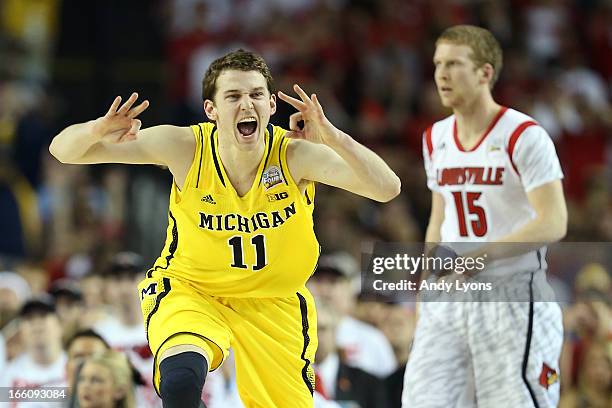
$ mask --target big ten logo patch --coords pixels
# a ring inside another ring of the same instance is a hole
[[[283,182],[282,171],[276,166],[271,166],[267,169],[266,169],[262,175],[262,181],[266,189],[268,189],[274,186]]]
[[[288,192],[284,191],[283,192],[270,194],[267,194],[268,201],[270,202],[279,201],[288,198]]]
[[[158,284],[157,282],[150,283],[147,287],[142,289],[140,295],[142,301],[147,296],[152,296],[157,294],[157,290]]]

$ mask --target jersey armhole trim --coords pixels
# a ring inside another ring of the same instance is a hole
[[[424,135],[424,139],[427,149],[427,150],[430,160],[432,159],[433,151],[432,131],[433,125],[429,127],[425,131]]]
[[[200,141],[200,156],[198,170],[198,174],[196,182],[196,188],[200,187],[199,186],[199,183],[201,171],[203,155],[203,145],[204,145],[203,141],[204,137],[203,136],[203,132],[201,124],[198,124]]]
[[[520,172],[519,172],[513,159],[513,156],[516,145],[520,137],[528,127],[535,126],[539,124],[534,121],[527,121],[520,124],[514,131],[510,137],[507,150],[512,167],[516,174],[520,176]]]
[[[268,135],[268,147],[262,170],[264,172],[267,167],[267,166],[272,148],[273,144],[273,126],[269,123],[267,127]],[[260,174],[258,185],[258,186],[261,185],[262,179],[263,178]],[[282,164],[281,166],[281,172],[282,170]]]
[[[222,172],[220,166],[217,156],[216,148],[215,143],[215,134],[217,130],[216,126],[214,126],[210,134],[211,148],[211,152],[214,163],[216,170],[216,172],[223,186],[226,187],[226,186]]]
[[[290,140],[283,135],[279,143],[280,144],[279,149],[279,162],[281,173],[283,178],[283,182],[288,186],[289,184],[287,180],[287,176],[292,180],[293,184],[297,186],[297,184],[290,173],[286,159],[286,153]],[[284,170],[285,166],[287,169],[287,173],[286,175]]]

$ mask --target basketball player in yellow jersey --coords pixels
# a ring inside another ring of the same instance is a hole
[[[147,100],[134,107],[138,95],[134,94],[120,107],[121,98],[117,97],[106,114],[96,120],[70,126],[55,137],[50,147],[51,153],[63,163],[110,163],[155,164],[168,166],[174,178],[170,196],[168,236],[163,252],[138,288],[150,347],[155,356],[154,381],[165,407],[198,407],[206,373],[220,367],[231,346],[235,352],[238,390],[246,407],[312,407],[314,378],[311,366],[317,345],[316,320],[313,298],[303,285],[316,267],[319,250],[312,223],[315,181],[332,185],[378,201],[388,201],[400,192],[400,180],[380,157],[332,125],[326,117],[316,95],[308,96],[298,85],[293,86],[298,99],[279,92],[278,97],[298,110],[290,118],[289,131],[270,125],[269,120],[277,105],[269,69],[261,57],[239,49],[213,62],[206,73],[203,82],[204,111],[210,122],[187,127],[157,126],[142,130],[137,116],[149,106]]]

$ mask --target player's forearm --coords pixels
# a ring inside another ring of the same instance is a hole
[[[549,243],[559,241],[566,235],[567,225],[567,218],[560,215],[557,217],[549,216],[535,219],[527,223],[516,231],[501,238],[496,241],[505,243],[516,242]]]
[[[440,242],[441,239],[440,228],[441,223],[435,223],[431,221],[430,222],[427,228],[425,236],[425,242],[428,243],[436,243]]]
[[[367,196],[377,201],[385,202],[389,201],[398,195],[401,190],[401,182],[399,178],[383,160],[375,153],[355,140],[344,132],[338,130],[338,137],[334,138],[335,141],[329,145],[349,166],[354,173],[356,178],[362,183],[362,187],[368,192]]]
[[[93,145],[99,142],[100,138],[92,133],[93,121],[83,123],[75,124],[68,127],[61,131],[52,141],[49,148],[51,154],[62,163],[72,163],[83,156]]]
[[[544,245],[561,240],[566,235],[567,221],[567,216],[557,215],[559,216],[549,216],[534,219],[515,231],[483,246],[474,254],[469,255],[475,257],[486,255],[489,262],[496,259],[502,259],[519,255],[526,253],[541,247]]]

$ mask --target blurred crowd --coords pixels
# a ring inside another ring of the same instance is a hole
[[[376,241],[413,242],[422,241],[431,206],[421,159],[421,134],[429,124],[449,114],[441,107],[433,81],[433,41],[444,28],[461,22],[481,25],[492,30],[504,48],[504,67],[493,94],[499,102],[532,115],[552,136],[565,174],[564,185],[570,214],[567,241],[603,242],[612,240],[612,4],[604,0],[438,0],[184,0],[79,2],[75,0],[3,0],[0,5],[0,272],[1,384],[60,385],[73,389],[71,403],[86,406],[101,393],[123,399],[133,406],[159,406],[151,384],[151,358],[134,289],[137,281],[159,253],[165,238],[170,174],[153,166],[61,166],[46,151],[51,138],[66,125],[102,115],[116,94],[126,95],[134,89],[151,101],[151,108],[141,116],[145,127],[166,122],[181,125],[202,121],[201,80],[208,63],[228,50],[243,47],[261,52],[273,71],[276,88],[287,91],[295,81],[311,92],[316,92],[332,122],[381,154],[402,179],[402,195],[383,206],[333,188],[317,187],[316,232],[326,256],[309,284],[319,304],[319,333],[317,405],[353,407],[397,407],[414,327],[415,305],[359,292],[357,265],[365,245]],[[611,255],[588,265],[550,259],[551,273],[563,268],[567,298],[564,308],[565,342],[561,369],[562,407],[609,407],[612,389]],[[238,406],[231,363],[211,374],[204,392],[209,408]],[[91,376],[103,372],[116,392],[97,392]],[[281,102],[272,123],[286,126],[291,109]],[[77,379],[73,371],[86,360]]]

